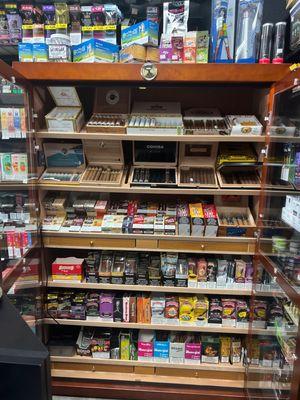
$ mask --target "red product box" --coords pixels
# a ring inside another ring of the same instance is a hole
[[[52,274],[53,280],[57,279],[70,280],[74,278],[77,279],[81,280],[82,275],[83,271],[83,265],[84,259],[80,259],[75,257],[71,257],[67,258],[57,258],[52,264]]]
[[[209,237],[215,237],[217,236],[218,228],[218,222],[217,211],[214,205],[207,205],[203,204],[203,211],[205,223],[205,232],[204,236]]]

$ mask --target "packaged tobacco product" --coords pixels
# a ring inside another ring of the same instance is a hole
[[[136,281],[137,268],[138,262],[138,255],[135,253],[130,253],[128,254],[127,254],[125,262],[124,279],[126,285],[134,285]]]
[[[232,364],[241,362],[242,354],[242,348],[241,339],[239,338],[232,338],[231,343],[231,348],[230,361]]]
[[[282,304],[280,304],[278,300],[274,300],[268,305],[267,316],[267,322],[268,326],[273,327],[282,325],[284,313],[283,314],[283,309]]]
[[[33,41],[33,25],[35,21],[34,16],[34,9],[33,5],[28,4],[24,4],[20,6],[20,10],[22,21],[22,42],[25,43],[32,43]]]
[[[213,299],[213,297],[210,301],[208,323],[217,324],[222,324],[222,302],[218,299]]]
[[[166,300],[164,296],[153,296],[151,299],[151,312],[152,314],[151,323],[156,324],[160,324],[164,323],[165,319],[165,304]]]
[[[202,362],[205,363],[219,363],[220,347],[220,341],[218,337],[209,336],[203,335],[201,339],[202,345]]]
[[[55,9],[54,5],[43,5],[42,8],[44,20],[45,38],[46,45],[47,44],[51,43],[50,42],[51,35],[56,33],[56,26]]]
[[[235,300],[229,299],[222,299],[222,324],[225,326],[235,326],[236,324],[236,304]]]
[[[229,363],[231,351],[231,337],[223,336],[221,336],[220,339],[220,359],[221,363]]]
[[[167,298],[166,296],[165,309],[165,317],[169,323],[172,321],[178,322],[179,312],[179,302],[177,297],[175,296],[168,296]]]
[[[198,285],[199,287],[202,286],[206,287],[207,277],[207,261],[204,259],[201,259],[197,260],[197,273]]]
[[[114,297],[113,317],[113,320],[116,322],[122,322],[123,320],[123,298],[121,297]]]
[[[257,328],[265,328],[267,315],[267,301],[255,300],[254,299],[252,312],[253,318],[253,326]]]
[[[22,36],[22,20],[18,10],[16,4],[12,4],[8,3],[10,4],[5,4],[6,15],[8,26],[9,35],[9,39],[10,43],[17,43],[21,40]]]
[[[203,296],[198,296],[196,299],[195,303],[194,314],[194,318],[196,325],[202,326],[207,324],[208,320],[208,316],[209,302],[207,297]]]
[[[108,331],[108,333],[102,332],[96,330],[94,336],[91,341],[91,347],[92,357],[95,358],[107,359],[110,358],[111,339],[111,335]]]
[[[70,35],[71,45],[76,45],[81,43],[81,9],[79,4],[75,4],[73,5],[69,5],[70,28]]]
[[[197,266],[196,259],[194,258],[188,258],[188,287],[192,287],[196,288],[198,286],[197,275]]]
[[[181,323],[193,323],[194,321],[194,311],[196,299],[196,297],[180,297],[179,300],[179,319]]]
[[[137,310],[136,297],[132,295],[131,294],[129,301],[129,322],[132,323],[136,323],[137,321]]]
[[[182,255],[183,256],[179,256],[177,264],[175,278],[175,282],[176,286],[181,287],[187,287],[188,277],[188,265],[186,256]]]
[[[0,43],[8,43],[9,41],[9,34],[8,23],[7,19],[6,12],[4,9],[0,8]]]
[[[247,302],[244,300],[237,300],[236,303],[236,310],[237,326],[242,327],[247,327],[249,322],[249,308]]]
[[[69,16],[69,12],[68,5],[64,3],[55,3],[55,7],[56,25],[56,33],[61,34],[67,34],[68,32]]]
[[[241,260],[235,260],[236,265],[235,272],[235,282],[238,283],[245,283],[246,271],[246,265],[245,261]]]
[[[163,5],[163,33],[169,35],[184,35],[187,31],[187,26],[189,14],[189,0],[184,0],[180,1],[176,1],[166,2]]]
[[[33,43],[43,43],[45,42],[44,25],[42,8],[39,6],[35,5],[34,8],[34,15],[33,34]]]
[[[83,356],[90,356],[92,355],[91,350],[91,343],[94,336],[95,330],[95,328],[85,327],[81,327],[81,328],[76,344],[76,351],[78,355]]]
[[[215,287],[216,285],[217,267],[217,265],[216,260],[210,259],[207,262],[207,285],[210,287]]]
[[[93,38],[93,30],[92,11],[92,6],[81,6],[81,22],[82,40],[83,42],[92,38]]]

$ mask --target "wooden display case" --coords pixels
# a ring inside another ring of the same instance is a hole
[[[272,109],[275,87],[271,85],[288,74],[289,65],[218,65],[214,64],[200,65],[157,65],[159,76],[150,84],[141,78],[139,65],[115,65],[83,64],[79,66],[68,62],[57,69],[57,64],[48,63],[46,69],[44,64],[35,63],[30,66],[16,63],[14,67],[21,71],[39,88],[47,82],[60,82],[85,86],[92,92],[97,81],[104,93],[104,84],[130,85],[134,101],[146,101],[152,98],[158,101],[181,101],[183,109],[199,106],[218,106],[224,115],[238,114],[243,115],[254,114],[262,121]],[[98,396],[108,395],[112,397],[158,399],[163,395],[169,400],[175,396],[184,400],[217,397],[221,399],[246,399],[245,388],[258,398],[272,397],[275,391],[283,390],[291,400],[296,400],[298,395],[294,382],[298,383],[298,360],[291,380],[292,385],[276,381],[272,378],[283,371],[277,367],[263,368],[255,365],[250,372],[238,365],[228,366],[225,372],[221,364],[205,369],[206,365],[177,367],[169,366],[145,365],[130,363],[122,365],[121,360],[97,360],[89,359],[71,360],[66,358],[52,358],[52,380],[55,394]],[[185,252],[203,255],[216,254],[234,256],[257,256],[268,271],[272,272],[284,289],[296,302],[298,294],[283,277],[277,265],[271,262],[258,246],[254,234],[259,211],[253,200],[260,195],[262,202],[267,193],[263,184],[255,190],[237,190],[231,194],[229,190],[214,188],[202,191],[196,187],[180,191],[190,199],[194,196],[214,195],[216,199],[224,195],[241,199],[249,197],[251,209],[241,203],[243,212],[247,211],[250,222],[244,237],[225,237],[231,227],[220,224],[219,238],[188,238],[147,235],[96,234],[48,232],[43,232],[44,251],[48,257],[58,251],[114,250]],[[211,135],[207,141],[267,143],[269,139],[264,137],[236,137]],[[265,330],[251,328],[236,330],[224,326],[223,333],[249,335],[264,334]],[[299,77],[299,71],[288,75],[283,82],[276,85],[276,91],[295,87],[294,78]],[[203,137],[177,136],[170,135],[166,141],[191,142],[203,142]],[[137,139],[132,135],[111,133],[115,141],[124,141],[125,147],[128,141]],[[150,194],[132,186],[126,189],[133,200],[141,192],[145,197]],[[149,326],[127,324],[127,329],[163,329],[161,325]],[[77,187],[88,192],[97,190],[97,185],[82,182]],[[41,321],[46,337],[53,320],[48,319]],[[137,137],[142,141],[155,141],[150,131]],[[107,323],[98,327],[124,329],[125,325]],[[92,149],[96,133],[92,132],[85,137]],[[73,139],[72,133],[55,133],[62,140]],[[63,320],[61,324],[81,326],[81,321]],[[36,138],[42,141],[52,132],[37,133]],[[172,196],[177,192],[165,188],[162,194]],[[206,289],[203,293],[220,295],[229,293],[215,293],[213,289]],[[267,238],[267,248],[272,252],[272,242]],[[282,137],[278,136],[277,140],[288,141],[290,136]],[[209,327],[207,333],[216,333],[215,327]],[[127,287],[128,290],[143,291],[141,287],[137,288]],[[206,92],[206,96],[199,96],[199,88]],[[65,185],[64,191],[72,191],[73,187]],[[286,194],[286,189],[281,187],[280,197]],[[232,370],[239,374],[237,379],[233,379]],[[104,185],[103,192],[109,192],[109,185]],[[166,325],[165,329],[173,331],[175,327]],[[102,132],[98,139],[103,140],[106,133]],[[47,186],[41,186],[39,191],[47,190]],[[81,132],[77,138],[82,139],[85,133]],[[270,337],[274,334],[274,329],[269,329]],[[112,192],[118,190],[117,186],[111,188]],[[216,202],[218,210],[223,206]],[[89,96],[85,96],[86,105],[87,105]],[[125,159],[129,153],[127,145]],[[93,327],[96,322],[88,321]],[[234,91],[229,85],[234,84]],[[78,286],[79,291],[84,286]]]
[[[195,142],[196,143],[180,143],[179,154],[178,181],[178,187],[193,187],[197,188],[201,187],[214,188],[218,187],[215,171],[215,165],[218,145],[215,143],[209,143],[203,144]]]
[[[122,182],[124,173],[124,160],[122,142],[105,140],[103,141],[83,141],[83,144],[88,164],[86,169],[83,174],[80,183],[84,184],[95,185],[116,186],[120,186]]]

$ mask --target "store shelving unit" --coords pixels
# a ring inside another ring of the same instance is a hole
[[[290,390],[290,383],[277,382],[273,379],[274,367],[253,366],[249,377],[247,366],[239,364],[197,365],[161,363],[80,357],[51,356],[54,394],[91,395],[92,390],[110,391],[111,396],[124,396],[130,398],[140,395],[145,399],[158,398],[164,393],[167,398],[185,398],[198,399],[200,394],[218,395],[218,388],[223,388],[223,398],[244,398],[246,389],[256,391],[263,397],[266,390],[270,393],[280,389],[286,391]],[[235,87],[238,91],[236,104],[243,98],[243,90],[251,90],[254,98],[248,110],[249,114],[260,111],[260,116],[266,116],[273,106],[274,83],[280,81],[285,82],[300,73],[289,73],[289,65],[219,65],[215,64],[199,65],[158,65],[157,79],[146,83],[141,76],[141,64],[123,65],[83,64],[78,65],[70,63],[63,64],[47,63],[35,63],[29,66],[15,61],[12,72],[30,82],[35,97],[35,89],[40,89],[42,94],[49,85],[63,85],[115,87],[119,85],[152,89],[179,87],[186,88],[185,103],[189,92],[193,87],[223,91],[226,99],[227,89]],[[68,233],[44,231],[42,237],[46,263],[59,251],[70,250],[74,251],[107,249],[155,252],[172,251],[198,254],[239,255],[259,256],[260,260],[271,275],[276,276],[284,294],[292,300],[299,302],[299,293],[291,291],[271,265],[267,257],[259,253],[258,238],[229,237],[201,238],[192,237],[91,233]],[[109,193],[147,196],[152,195],[166,195],[173,199],[177,196],[238,196],[257,201],[267,194],[277,197],[296,192],[291,190],[265,190],[263,195],[261,189],[211,189],[135,188],[124,182],[120,187],[96,186],[84,184],[57,185],[52,183],[38,183],[33,185],[39,190],[41,198],[47,191],[56,191],[86,193]],[[47,280],[47,288],[54,290],[70,289],[75,290],[123,291],[152,293],[204,294],[208,295],[245,296],[250,299],[283,295],[275,291],[263,292],[226,288],[203,289],[159,287],[136,285],[109,285],[94,283],[71,283],[52,282],[50,275]],[[54,319],[46,315],[42,322],[47,333],[48,327],[55,325],[91,327],[179,331],[226,334],[276,336],[278,332],[274,329],[237,328],[206,326],[202,327],[182,325],[123,323],[84,320]],[[64,132],[59,133],[45,130],[39,120],[32,131],[35,139],[39,144],[50,139],[63,140],[117,140],[125,143],[136,140],[145,141],[161,141],[162,137],[149,135],[103,134],[82,131],[78,133]],[[164,141],[189,142],[242,142],[257,145],[268,144],[269,136],[226,136],[222,135],[194,136],[183,135],[163,137]],[[300,142],[300,137],[285,137],[274,137],[276,143]],[[272,239],[264,246],[267,252],[272,253]],[[295,335],[295,330],[284,333],[288,336]],[[20,187],[15,185],[15,191]]]

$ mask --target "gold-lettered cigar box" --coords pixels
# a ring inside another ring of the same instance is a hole
[[[130,104],[130,90],[126,88],[116,88],[112,87],[107,89],[99,88],[96,89],[95,99],[92,116],[86,125],[86,131],[91,133],[116,134],[125,134],[127,129]]]
[[[178,146],[177,142],[147,142],[135,141],[133,144],[133,166],[131,169],[129,179],[130,186],[157,187],[177,187],[177,160]]]
[[[122,143],[121,141],[105,140],[84,140],[83,143],[88,166],[82,176],[81,183],[84,184],[109,186],[121,186],[124,174],[124,159]]]
[[[181,107],[180,103],[172,102],[135,102],[132,111],[128,124],[127,133],[133,135],[149,135],[153,136],[174,135],[182,135],[184,132],[183,125],[183,121],[181,113]]]
[[[183,187],[198,187],[217,188],[218,186],[215,171],[215,166],[218,144],[216,143],[180,143],[179,152],[178,182],[178,186]]]
[[[227,135],[229,132],[229,128],[225,118],[222,117],[220,111],[214,108],[193,108],[185,111],[184,116],[184,127],[186,135],[219,135],[217,134]]]
[[[84,124],[84,115],[81,103],[76,90],[74,87],[47,87],[56,105],[56,107],[49,113],[45,117],[46,122],[48,131],[59,132],[79,132]]]
[[[43,144],[46,169],[40,179],[40,183],[55,184],[55,185],[62,184],[78,184],[80,180],[82,172],[85,170],[85,159],[83,147],[81,143],[73,142],[68,142],[46,143]]]

